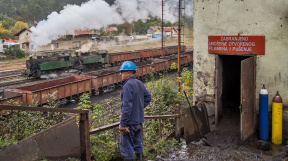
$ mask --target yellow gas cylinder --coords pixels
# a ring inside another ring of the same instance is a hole
[[[282,104],[282,99],[277,91],[276,95],[273,97],[272,104],[272,143],[277,144],[282,144],[282,109],[283,111]]]

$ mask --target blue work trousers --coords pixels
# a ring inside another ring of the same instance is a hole
[[[125,159],[134,159],[134,152],[138,154],[142,153],[143,151],[142,141],[141,130],[141,124],[136,124],[138,125],[130,125],[128,126],[130,131],[129,133],[125,135],[121,135],[120,137],[120,141],[119,148],[120,146],[120,151],[122,155]]]

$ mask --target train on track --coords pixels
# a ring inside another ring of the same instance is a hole
[[[23,73],[29,77],[38,78],[43,74],[48,74],[55,71],[60,70],[64,70],[75,69],[80,71],[95,70],[103,67],[107,64],[111,66],[119,65],[123,62],[127,60],[134,61],[134,62],[143,61],[153,58],[158,58],[161,56],[167,56],[178,53],[178,46],[168,46],[163,48],[156,48],[140,50],[128,51],[124,52],[110,53],[104,50],[87,52],[83,53],[76,53],[76,56],[72,57],[71,54],[66,53],[60,54],[56,54],[50,57],[37,57],[37,59],[30,58],[30,59],[26,61],[26,71]],[[186,51],[186,46],[181,46],[181,52]]]
[[[99,70],[91,71],[84,73],[79,76],[75,76],[67,77],[49,81],[43,83],[37,84],[21,87],[11,90],[6,90],[0,91],[0,104],[9,104],[8,100],[12,100],[15,102],[22,103],[22,105],[32,105],[34,101],[38,101],[41,106],[49,101],[49,93],[57,92],[56,100],[60,100],[61,102],[65,102],[65,100],[74,99],[83,93],[93,93],[91,92],[102,94],[105,89],[122,84],[123,82],[119,73],[120,66],[115,66],[113,67],[103,68]],[[137,66],[136,77],[141,78],[148,76],[152,72],[157,73],[170,71],[173,63],[178,63],[178,59],[177,55],[171,55],[169,56],[163,56],[159,58],[143,61],[135,62],[136,66]],[[189,65],[193,63],[193,51],[188,51],[181,54],[180,59],[181,66],[185,66]]]

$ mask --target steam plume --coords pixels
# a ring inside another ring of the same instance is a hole
[[[111,6],[103,0],[91,0],[80,5],[82,6],[74,5],[68,5],[64,7],[65,8],[58,13],[53,11],[49,16],[48,14],[47,20],[43,20],[39,22],[37,26],[31,28],[32,34],[31,40],[37,45],[45,45],[51,43],[52,40],[57,40],[61,36],[68,34],[74,34],[74,30],[94,29],[98,29],[102,27],[108,26],[110,24],[120,24],[126,21],[130,22],[140,20],[138,19],[146,20],[151,16],[161,18],[161,0],[116,0],[114,5]],[[164,17],[166,21],[176,22],[178,18],[178,0],[165,0]],[[186,10],[193,11],[192,6],[193,1],[189,0],[185,0],[190,3],[189,8],[186,8]],[[191,13],[187,12],[192,15],[192,11]]]

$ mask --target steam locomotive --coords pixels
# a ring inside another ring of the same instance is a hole
[[[38,57],[37,59],[33,59],[31,56],[30,59],[26,61],[26,69],[24,74],[28,76],[28,77],[39,78],[43,74],[47,74],[52,71],[67,69],[75,69],[79,70],[92,69],[96,67],[99,68],[103,66],[104,64],[108,62],[108,55],[107,57],[108,52],[103,50],[101,51],[96,51],[83,53],[82,52],[80,56],[77,52],[75,57],[72,57],[71,54],[65,53],[60,54],[56,54],[50,57]]]
[[[84,53],[79,53],[81,54],[76,53],[76,56],[72,57],[71,54],[65,53],[60,54],[56,54],[50,57],[37,57],[37,59],[30,58],[30,59],[26,61],[26,69],[24,74],[29,77],[38,78],[43,74],[47,74],[53,71],[69,69],[76,69],[80,71],[97,69],[102,67],[107,64],[112,66],[119,65],[126,60],[136,61],[140,61],[158,57],[163,56],[175,54],[178,52],[178,46],[166,46],[163,51],[162,48],[157,48],[141,50],[129,51],[125,52],[113,53],[108,54],[106,50],[93,51]],[[186,50],[186,46],[181,46],[181,52],[184,52]]]

